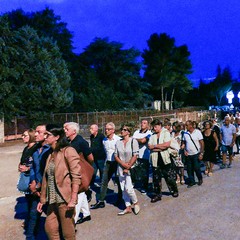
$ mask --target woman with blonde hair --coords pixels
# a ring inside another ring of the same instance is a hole
[[[131,129],[128,125],[124,125],[121,129],[121,133],[122,139],[117,141],[116,143],[115,154],[115,159],[118,164],[117,172],[119,176],[119,179],[123,197],[126,207],[126,209],[118,213],[118,215],[124,215],[132,212],[131,203],[133,203],[134,212],[137,216],[138,212],[139,214],[140,208],[136,194],[134,190],[130,174],[130,170],[132,166],[133,166],[137,159],[139,150],[139,146],[137,140],[130,137],[131,133]]]

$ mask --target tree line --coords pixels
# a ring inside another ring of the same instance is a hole
[[[201,95],[208,87],[201,83],[198,89],[192,89],[192,84],[188,77],[192,72],[192,65],[190,59],[190,53],[186,45],[176,46],[175,39],[164,33],[153,33],[147,41],[147,48],[142,52],[133,47],[126,49],[122,43],[111,41],[107,38],[96,38],[79,54],[74,53],[73,40],[73,34],[67,28],[67,24],[61,21],[61,17],[54,14],[53,10],[47,8],[41,11],[27,13],[20,9],[5,13],[0,16],[0,52],[1,56],[0,63],[0,111],[8,121],[14,116],[24,115],[31,119],[44,119],[44,116],[54,113],[63,112],[104,111],[109,110],[142,109],[145,103],[155,100],[170,101],[175,108],[187,105],[207,105],[209,101],[221,102],[221,93],[228,89],[232,82],[231,76],[227,76],[226,70],[218,72],[215,80],[211,87],[220,91],[208,93],[209,97]],[[199,96],[199,100],[190,101],[195,94]],[[224,82],[224,90],[220,85]]]

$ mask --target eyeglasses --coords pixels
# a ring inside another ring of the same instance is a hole
[[[113,130],[113,128],[107,128],[104,130],[108,131]]]
[[[129,130],[125,128],[122,128],[121,131],[128,131],[129,133]]]

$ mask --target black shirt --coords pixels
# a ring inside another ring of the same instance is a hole
[[[90,136],[91,148],[94,158],[94,160],[104,160],[106,159],[106,155],[105,150],[103,144],[103,140],[105,137],[102,133],[98,133],[94,138],[94,135],[92,135]]]
[[[32,146],[33,147],[28,148],[28,146],[25,147],[22,153],[21,160],[20,159],[20,164],[23,165],[29,166],[31,165],[33,160],[32,156],[35,151],[39,148],[39,144],[37,143]]]
[[[76,150],[78,154],[83,153],[83,154],[85,158],[86,159],[88,158],[86,157],[92,153],[92,152],[87,141],[85,139],[84,140],[82,136],[78,135],[70,142],[70,143],[72,147]]]

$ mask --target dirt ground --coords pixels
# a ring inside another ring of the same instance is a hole
[[[92,210],[91,212],[92,220],[77,226],[77,239],[90,240],[108,240],[112,239],[117,240],[124,239],[133,240],[152,239],[156,240],[160,239],[177,240],[240,240],[240,213],[239,209],[240,203],[240,193],[239,189],[240,177],[240,155],[236,155],[232,168],[222,170],[216,165],[214,169],[214,175],[211,177],[204,176],[204,182],[202,186],[195,186],[189,189],[184,185],[179,186],[179,190],[180,196],[176,199],[167,194],[166,186],[164,186],[164,194],[161,202],[154,203],[150,203],[150,198],[141,194],[136,190],[141,207],[140,215],[129,214],[125,216],[117,216],[119,209],[112,204],[115,196],[113,192],[116,188],[111,181],[106,207],[102,209]],[[25,239],[21,225],[26,209],[23,195],[17,191],[16,186],[18,176],[17,167],[24,145],[19,142],[7,143],[0,146],[0,222],[0,240],[8,240],[12,239],[19,240]],[[45,238],[43,235],[38,238],[44,240]],[[95,203],[94,197],[91,203]]]

